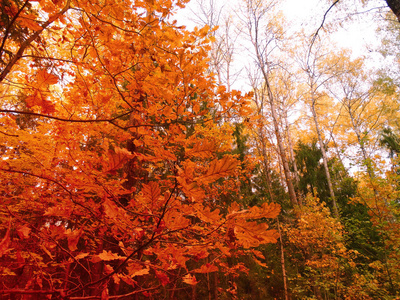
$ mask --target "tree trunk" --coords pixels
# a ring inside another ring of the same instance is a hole
[[[279,154],[281,158],[283,170],[286,182],[288,189],[290,199],[293,206],[297,206],[298,204],[297,197],[295,193],[294,187],[291,176],[288,162],[281,135],[279,127],[276,109],[272,92],[270,87],[269,82],[268,76],[263,68],[263,73],[265,82],[267,89],[272,118],[273,120],[274,130],[277,141]]]
[[[300,180],[298,171],[297,166],[295,161],[295,157],[293,149],[293,145],[290,133],[289,128],[287,113],[285,113],[285,124],[287,139],[288,140],[289,156],[291,163],[293,166],[294,176],[296,188],[296,189],[298,193],[298,187]],[[301,200],[299,199],[298,199],[299,201]]]
[[[331,179],[328,165],[328,161],[325,149],[324,142],[323,142],[318,120],[317,115],[315,109],[315,101],[313,98],[311,108],[315,125],[315,127],[317,132],[318,140],[322,154],[324,167],[330,194],[333,203],[334,213],[335,217],[338,218],[339,216],[338,209],[335,196]]]
[[[282,238],[282,234],[281,233],[279,219],[277,218],[278,231],[279,235],[281,252],[281,263],[283,280],[284,288],[284,292],[285,300],[287,300],[289,299],[288,295],[287,282],[287,278],[285,264],[284,250]]]
[[[250,40],[254,48],[255,59],[258,69],[262,76],[263,80],[263,86],[254,86],[255,90],[262,88],[266,91],[270,108],[276,140],[277,140],[278,152],[282,162],[283,171],[290,199],[293,206],[297,206],[298,204],[297,198],[291,176],[287,157],[280,131],[279,122],[275,101],[270,82],[270,69],[269,69],[271,62],[268,61],[267,57],[271,52],[267,48],[275,41],[277,41],[273,26],[269,28],[265,28],[262,24],[261,20],[274,5],[265,3],[265,7],[261,2],[255,4],[250,0],[246,0],[246,15],[245,17]],[[266,36],[263,38],[259,37],[261,33]]]
[[[398,0],[386,0],[386,2],[389,8],[390,8],[397,18],[400,23],[400,1]]]

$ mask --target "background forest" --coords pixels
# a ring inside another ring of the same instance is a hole
[[[0,5],[0,298],[5,299],[309,299],[400,299],[400,193],[399,52],[400,30],[395,1],[382,2],[366,1],[320,1],[323,7],[317,19],[300,29],[287,21],[280,0],[243,0],[223,6],[220,2],[203,0],[183,10],[188,0],[153,0],[3,0]],[[371,18],[376,26],[376,41],[361,57],[331,41],[337,31],[364,18]],[[177,14],[189,15],[198,26],[188,31]]]

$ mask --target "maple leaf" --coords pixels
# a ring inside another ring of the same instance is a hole
[[[35,93],[25,98],[25,101],[28,108],[31,108],[35,106],[39,106],[41,108],[41,112],[48,114],[54,113],[55,111],[55,106],[51,101],[47,100],[45,96],[41,95],[43,94],[35,90]]]
[[[44,69],[40,70],[39,70],[36,76],[37,84],[38,88],[39,87],[46,85],[52,85],[57,83],[58,82],[58,78],[56,75],[49,73]]]

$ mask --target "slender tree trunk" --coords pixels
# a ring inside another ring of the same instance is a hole
[[[279,122],[275,101],[270,82],[270,63],[267,58],[268,54],[272,52],[267,49],[273,41],[277,41],[275,33],[273,29],[262,26],[261,20],[274,5],[260,2],[255,4],[248,0],[246,2],[246,22],[251,42],[254,48],[255,60],[263,79],[264,91],[266,91],[270,108],[276,140],[277,140],[278,152],[282,162],[283,171],[289,195],[290,200],[293,206],[297,206],[298,202],[290,172],[288,161],[282,138],[280,131]],[[262,88],[260,86],[253,87],[256,89]],[[265,37],[261,39],[260,35],[265,35]]]
[[[287,115],[285,115],[285,121],[286,133],[288,141],[288,147],[290,156],[289,157],[292,165],[293,165],[295,184],[296,182],[296,186],[298,186],[300,180],[299,178],[297,166],[295,161],[295,157],[293,147],[293,145],[289,129],[289,123],[288,125]]]
[[[272,118],[273,120],[274,130],[277,141],[279,154],[281,158],[283,170],[286,182],[288,189],[290,199],[293,206],[297,206],[298,204],[297,197],[295,193],[294,187],[291,176],[288,162],[280,131],[277,114],[276,107],[274,102],[274,98],[269,84],[269,79],[264,69],[263,71],[265,82],[267,89]]]
[[[295,182],[295,190],[297,193],[297,199],[300,206],[302,206],[302,196],[299,190],[299,186],[300,182],[299,174],[297,166],[295,159],[295,157],[291,135],[289,130],[289,126],[288,122],[287,113],[285,113],[285,124],[287,139],[288,142],[289,156],[290,161],[293,167],[293,171]]]
[[[283,244],[281,231],[280,226],[279,219],[277,218],[278,231],[279,235],[281,252],[281,263],[283,280],[284,288],[284,292],[285,300],[287,300],[289,299],[288,295],[287,282],[287,278],[285,264],[284,248]]]
[[[323,163],[327,180],[329,190],[331,198],[333,203],[334,213],[335,217],[338,218],[339,216],[337,204],[334,192],[330,174],[328,165],[328,161],[325,149],[324,142],[323,142],[318,120],[315,108],[315,101],[313,98],[311,108],[314,121],[316,130],[317,132],[318,140],[322,154],[323,159]]]

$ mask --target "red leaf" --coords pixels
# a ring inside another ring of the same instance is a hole
[[[10,241],[10,235],[11,223],[11,219],[10,217],[8,228],[4,237],[0,243],[0,257],[1,257],[10,249],[8,249]]]

